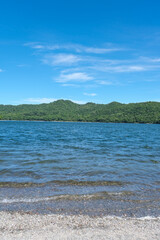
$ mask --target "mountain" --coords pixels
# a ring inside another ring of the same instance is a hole
[[[87,103],[82,105],[74,103],[68,100],[59,100],[46,104],[39,104],[35,105],[29,104],[25,104],[16,106],[12,105],[0,105],[0,120],[33,120],[56,121],[73,121],[96,122],[111,122],[134,123],[160,123],[160,102],[152,102],[134,103],[124,104],[117,102],[112,102],[108,104],[103,104]]]

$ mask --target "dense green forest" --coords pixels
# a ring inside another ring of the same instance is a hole
[[[33,120],[56,121],[73,121],[96,122],[113,122],[120,123],[118,122],[125,123],[160,123],[160,102],[153,102],[133,103],[125,104],[114,102],[107,104],[103,104],[87,103],[82,105],[74,103],[68,100],[57,100],[59,101],[52,102],[48,104],[39,104],[35,105],[29,104],[25,104],[16,106],[10,105],[0,105],[0,120]]]

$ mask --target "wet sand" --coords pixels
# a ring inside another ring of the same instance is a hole
[[[143,218],[139,219],[133,218],[103,217],[92,217],[81,215],[60,215],[56,214],[48,215],[40,215],[28,213],[16,213],[0,212],[0,239],[3,240],[38,240],[50,240],[52,239],[57,240],[62,239],[69,240],[73,240],[77,239],[86,240],[91,239],[100,240],[102,239],[109,240],[160,240],[160,218]]]

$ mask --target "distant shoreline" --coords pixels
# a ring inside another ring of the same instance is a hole
[[[31,104],[16,105],[0,105],[0,120],[4,120],[29,121],[36,121],[59,122],[89,122],[112,123],[132,123],[155,124],[160,124],[160,102],[150,102],[134,103],[124,104],[117,102],[112,102],[108,104],[103,104],[87,103],[82,105],[72,102],[68,100],[60,100],[46,104],[39,104],[35,105]]]
[[[53,122],[57,123],[55,122],[60,123],[100,123],[100,124],[102,123],[107,124],[105,123],[110,124],[144,124],[142,125],[147,124],[153,124],[155,125],[160,124],[160,123],[147,123],[133,122],[134,123],[130,122],[126,123],[127,122],[93,122],[77,121],[56,121],[40,120],[1,120],[0,118],[0,122],[50,122],[55,123]]]

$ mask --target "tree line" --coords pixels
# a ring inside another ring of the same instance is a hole
[[[32,120],[55,121],[75,121],[82,122],[80,121],[87,122],[104,122],[127,123],[160,123],[160,102],[152,102],[134,103],[124,104],[117,102],[112,102],[108,104],[97,104],[93,103],[79,104],[74,103],[68,100],[58,100],[47,104],[24,104],[16,106],[12,105],[0,105],[0,120]]]

